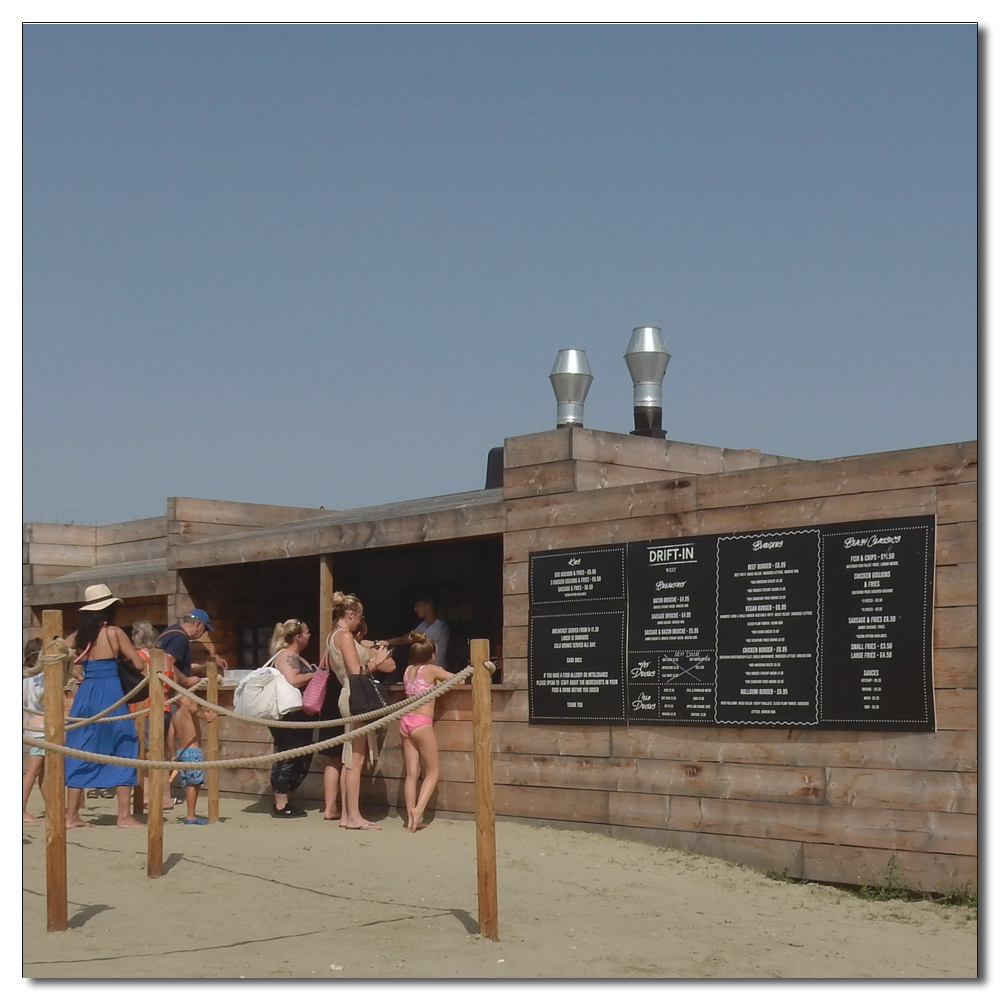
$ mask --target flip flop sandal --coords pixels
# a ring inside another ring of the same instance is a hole
[[[98,798],[100,794],[99,789],[88,789],[86,792],[86,798]]]
[[[116,795],[115,789],[107,788],[100,791],[100,797],[104,799],[113,799]]]

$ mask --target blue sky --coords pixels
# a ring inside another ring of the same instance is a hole
[[[625,433],[631,428],[631,386],[622,356],[634,325],[660,325],[673,357],[664,382],[664,427],[676,439],[818,459],[977,437],[976,194],[976,29],[974,25],[65,25],[29,25],[24,32],[23,350],[25,399],[47,398],[24,412],[24,519],[104,523],[159,514],[171,494],[342,508],[480,488],[488,450],[508,437],[554,427],[555,402],[546,376],[560,347],[584,348],[594,374],[585,425]],[[53,468],[70,488],[52,489]]]

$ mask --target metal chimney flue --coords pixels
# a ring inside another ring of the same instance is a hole
[[[584,403],[593,379],[584,350],[575,349],[563,349],[558,352],[552,371],[549,376],[557,403],[557,429],[568,426],[583,427]]]
[[[660,327],[644,326],[634,329],[624,356],[633,384],[633,408],[635,429],[630,434],[664,439],[667,433],[662,429],[662,383],[671,356],[667,351]]]

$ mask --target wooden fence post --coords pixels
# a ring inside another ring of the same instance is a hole
[[[64,754],[56,752],[47,752],[45,757],[43,785],[46,811],[46,868],[47,928],[48,932],[65,931],[68,925],[66,830],[66,804]],[[54,744],[65,745],[64,663],[56,661],[44,665],[44,686],[43,699],[45,723],[45,739]],[[57,610],[42,610],[42,645],[40,657],[53,655],[52,644],[54,639],[61,638],[63,629],[62,612]]]
[[[147,875],[151,878],[161,877],[163,871],[163,796],[165,772],[159,768],[150,768],[148,783],[147,840]],[[164,761],[164,688],[162,676],[164,669],[164,654],[161,649],[155,648],[150,651],[151,659],[149,669],[149,741],[147,761]]]
[[[206,771],[207,796],[208,800],[208,819],[209,823],[217,822],[219,815],[219,801],[220,773],[218,769],[213,768]],[[212,721],[207,723],[206,760],[215,761],[219,759],[219,724],[218,717]],[[206,664],[208,681],[207,700],[217,706],[219,702],[218,685],[218,664],[214,661],[210,661]]]
[[[489,640],[473,639],[470,643],[471,662],[474,667],[472,682],[473,703],[472,707],[476,800],[476,823],[479,931],[482,936],[495,941],[499,940],[497,894],[495,819],[493,785],[491,717],[492,713],[492,683],[489,671],[483,664],[489,659]]]
[[[321,554],[319,563],[320,577],[319,621],[317,630],[319,635],[319,656],[321,657],[325,651],[325,645],[326,639],[333,627],[332,597],[334,592],[333,575],[333,556],[329,554]]]

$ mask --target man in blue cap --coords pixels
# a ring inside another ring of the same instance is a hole
[[[208,614],[203,609],[194,609],[177,624],[169,627],[160,635],[159,644],[164,653],[166,671],[178,683],[187,688],[193,688],[205,674],[204,664],[192,665],[190,642],[213,630]],[[203,761],[199,720],[212,721],[217,715],[185,698],[181,698],[172,720],[175,743],[177,747],[176,758],[179,762],[194,763]],[[185,769],[180,771],[179,780],[185,791],[187,815],[183,822],[188,825],[204,825],[208,819],[196,815],[197,797],[204,779],[204,769]],[[223,672],[228,665],[222,657],[214,656],[215,661]]]

